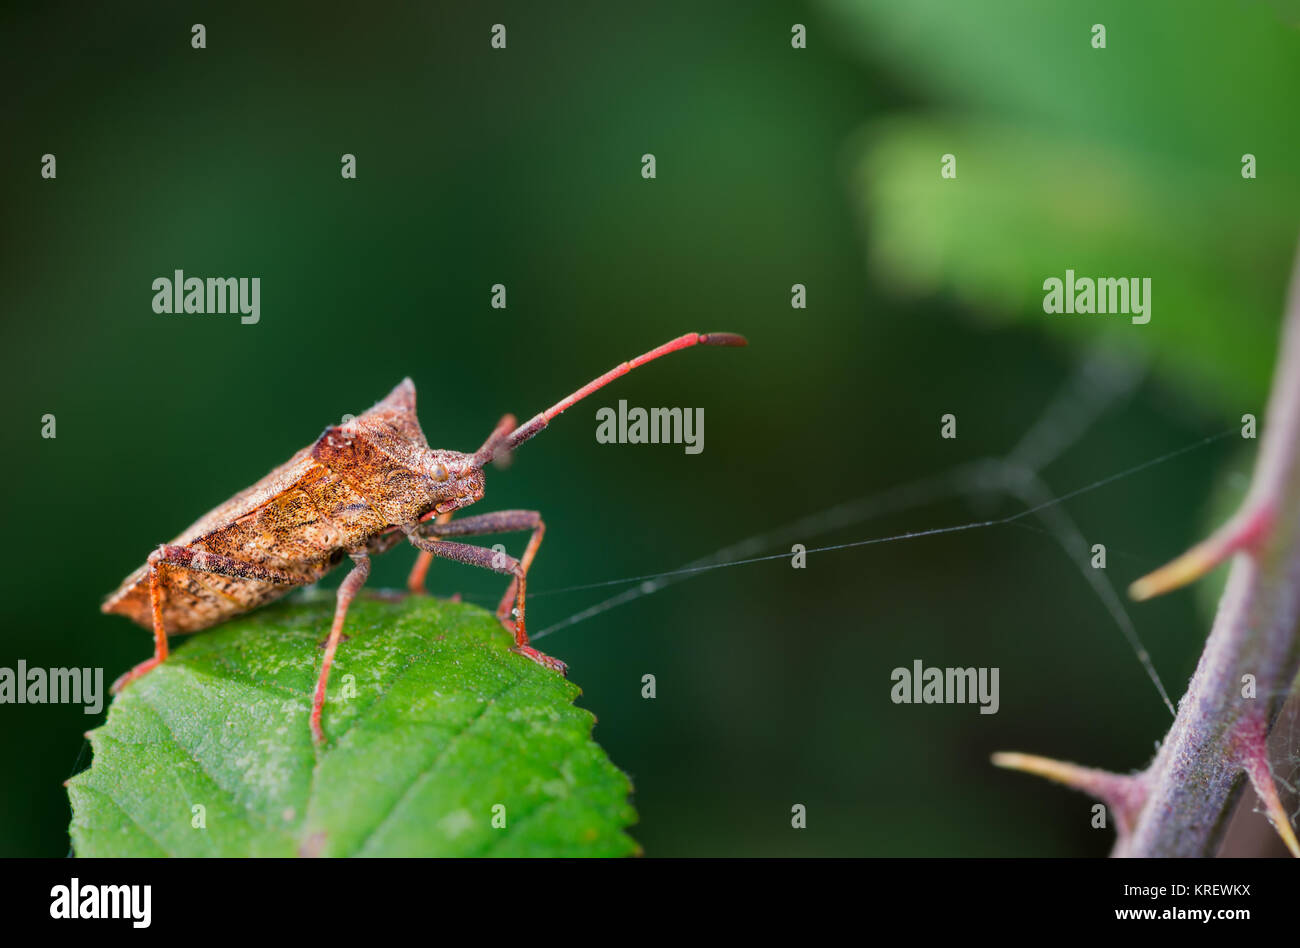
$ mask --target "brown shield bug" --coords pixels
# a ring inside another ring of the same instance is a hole
[[[313,583],[349,557],[353,566],[337,591],[336,608],[317,679],[310,722],[314,742],[324,742],[321,720],[329,675],[349,605],[368,577],[370,555],[387,551],[405,539],[421,550],[408,582],[411,592],[422,591],[428,565],[435,556],[485,568],[512,577],[496,613],[515,638],[514,651],[563,675],[566,665],[530,647],[525,626],[526,576],[546,529],[537,511],[515,510],[473,515],[452,521],[450,514],[484,497],[484,465],[503,457],[544,429],[555,416],[634,368],[665,355],[696,345],[743,346],[747,340],[733,333],[689,333],[615,367],[520,426],[512,415],[505,415],[482,446],[472,454],[430,448],[416,417],[414,385],[408,377],[365,414],[333,427],[263,478],[198,520],[170,543],[163,544],[103,602],[103,612],[122,614],[154,632],[155,654],[122,676],[112,687],[115,692],[163,662],[168,654],[168,635],[198,632],[284,596],[294,588]],[[521,559],[453,539],[522,531],[532,531]]]

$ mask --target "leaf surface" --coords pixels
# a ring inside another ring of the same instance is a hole
[[[69,780],[74,848],[79,856],[281,856],[304,855],[434,856],[619,856],[640,851],[625,829],[635,820],[628,781],[591,737],[594,715],[573,705],[579,687],[509,650],[511,639],[494,617],[478,607],[426,598],[359,598],[352,606],[332,673],[324,720],[327,746],[315,750],[309,732],[310,699],[333,609],[333,595],[281,603],[193,637],[164,663],[119,694],[104,725],[90,733],[93,766]]]

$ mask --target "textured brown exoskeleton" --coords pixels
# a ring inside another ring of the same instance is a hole
[[[355,420],[328,428],[317,440],[253,485],[201,518],[170,543],[162,545],[103,602],[103,612],[122,614],[154,632],[155,654],[116,681],[114,692],[154,668],[168,657],[168,634],[197,632],[282,597],[294,588],[315,582],[348,557],[354,565],[342,583],[315,690],[310,726],[315,743],[323,743],[321,719],[329,674],[349,605],[368,577],[370,555],[389,550],[405,538],[422,551],[407,582],[411,592],[423,592],[424,577],[433,556],[478,566],[512,577],[496,615],[515,636],[514,651],[563,674],[566,665],[529,647],[525,626],[525,578],[546,529],[538,512],[518,510],[475,515],[452,522],[451,513],[484,497],[484,466],[532,438],[568,407],[641,364],[693,345],[745,346],[738,334],[690,334],[673,340],[607,372],[519,427],[511,415],[504,416],[482,447],[472,454],[430,448],[416,417],[414,384],[406,378],[384,399]],[[522,559],[447,539],[531,530]]]

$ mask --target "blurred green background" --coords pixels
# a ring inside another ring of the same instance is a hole
[[[388,11],[353,5],[143,4],[128,10],[51,4],[4,12],[5,140],[0,159],[7,524],[0,666],[102,666],[108,680],[149,654],[149,635],[97,605],[151,548],[410,374],[434,445],[472,451],[506,410],[526,417],[620,360],[687,330],[745,332],[749,350],[696,350],[646,368],[562,419],[489,481],[482,509],[539,508],[550,528],[530,579],[530,592],[667,570],[788,520],[1010,449],[1093,345],[1149,370],[1140,385],[1044,471],[1060,494],[1262,414],[1300,207],[1294,103],[1300,72],[1296,9],[1280,2],[834,3],[402,4]],[[815,555],[801,572],[782,560],[710,572],[547,637],[599,719],[595,736],[636,783],[637,837],[649,855],[1102,855],[1113,834],[1091,829],[1086,798],[988,765],[990,751],[1015,748],[1122,770],[1144,765],[1171,719],[1110,615],[1051,536],[1006,526]],[[1108,577],[1117,590],[1198,538],[1217,495],[1250,468],[1251,446],[1230,438],[1067,502],[1085,536],[1112,548]],[[0,855],[67,852],[65,778],[88,763],[80,707],[0,705]],[[1153,278],[1152,323],[1044,316],[1041,281],[1065,271]],[[891,704],[890,671],[919,657],[927,664],[1001,667],[1001,710]],[[262,320],[154,315],[151,282],[180,268],[193,276],[260,276]],[[705,407],[705,450],[595,443],[594,409],[626,398],[631,405]],[[1129,609],[1170,692],[1181,695],[1209,624],[1193,593]],[[1007,515],[1016,505],[986,500],[921,507],[806,540],[812,546]],[[436,564],[430,588],[494,604],[501,584],[464,566]],[[533,599],[531,627],[556,623],[609,593],[595,589]],[[378,559],[371,586],[400,586],[414,550]],[[938,438],[942,413],[958,414],[958,440]],[[942,154],[957,155],[958,179],[939,178]],[[507,25],[507,50],[489,48],[492,24]],[[791,284],[807,285],[807,310],[790,308]],[[357,155],[358,179],[340,179],[342,154]],[[791,24],[807,25],[808,49],[791,49]],[[790,829],[792,804],[808,807],[807,830]],[[1241,155],[1256,154],[1259,178],[1242,180]],[[190,48],[191,24],[206,24],[207,49]],[[488,306],[496,282],[508,286],[507,310]],[[57,440],[39,437],[44,413],[57,415]],[[40,178],[42,154],[57,155],[57,179]],[[643,674],[657,675],[658,699],[640,698]],[[1091,48],[1091,24],[1107,26],[1107,49]],[[645,152],[657,156],[657,180],[640,177]]]

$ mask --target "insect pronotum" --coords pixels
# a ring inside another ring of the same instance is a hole
[[[435,556],[485,568],[511,577],[496,614],[515,638],[514,651],[564,675],[566,664],[529,647],[525,623],[526,577],[546,529],[538,511],[510,510],[451,519],[452,513],[484,497],[484,467],[535,436],[566,409],[634,368],[665,355],[696,345],[744,346],[745,338],[732,333],[688,333],[615,367],[521,425],[508,413],[473,454],[430,448],[416,417],[414,384],[406,378],[381,401],[355,420],[327,428],[320,437],[253,485],[202,517],[173,541],[159,546],[103,603],[103,612],[123,614],[154,632],[155,654],[119,678],[112,688],[116,692],[162,663],[168,656],[168,635],[198,632],[282,597],[294,588],[313,583],[349,557],[353,566],[338,589],[335,612],[315,686],[310,724],[314,742],[323,744],[322,716],[330,673],[349,605],[368,578],[370,555],[387,551],[405,539],[421,551],[407,582],[411,593],[422,592],[427,568]],[[531,530],[530,538],[520,559],[452,539]]]

